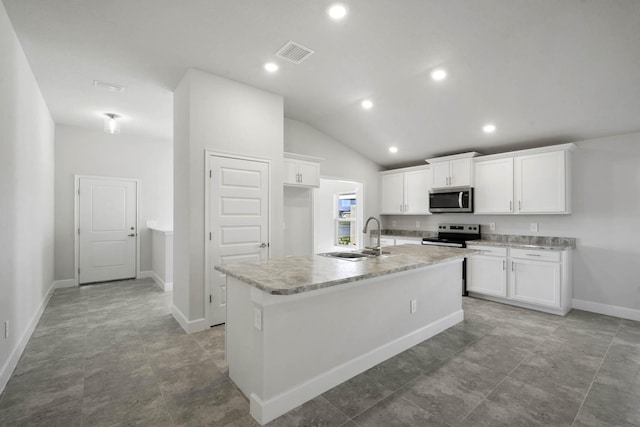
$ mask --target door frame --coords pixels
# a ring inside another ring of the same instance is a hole
[[[140,207],[140,190],[141,188],[139,179],[131,178],[115,177],[74,174],[74,226],[73,230],[74,238],[74,286],[80,286],[78,270],[79,270],[79,218],[80,214],[79,209],[79,191],[80,179],[88,179],[125,181],[134,182],[136,190],[136,204],[135,208],[136,226],[136,256],[135,263],[136,279],[140,278]]]
[[[203,237],[204,245],[204,286],[203,297],[204,309],[205,329],[210,327],[210,304],[207,303],[208,297],[211,293],[210,286],[210,255],[211,257],[209,233],[211,233],[210,220],[210,207],[211,199],[210,195],[211,187],[211,182],[209,172],[211,170],[210,159],[211,156],[258,162],[267,164],[268,170],[268,186],[267,190],[269,219],[267,224],[268,240],[271,243],[272,237],[272,161],[273,160],[269,159],[209,150],[205,149],[204,154],[204,172],[203,176],[204,182],[204,233]],[[267,247],[267,259],[271,259],[271,247]]]

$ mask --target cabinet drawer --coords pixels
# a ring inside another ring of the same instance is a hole
[[[467,245],[468,249],[478,250],[482,251],[482,255],[496,256],[505,257],[507,256],[507,248],[503,247],[490,246],[472,245]]]
[[[512,258],[526,259],[543,261],[556,262],[560,262],[561,258],[561,253],[558,251],[538,250],[534,249],[517,249],[513,248],[509,250]]]

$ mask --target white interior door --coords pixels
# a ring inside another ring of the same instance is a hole
[[[102,178],[79,178],[79,185],[78,221],[79,227],[78,280],[80,284],[132,278],[136,277],[137,215],[137,181]]]
[[[264,162],[211,155],[209,159],[210,171],[210,193],[209,228],[211,232],[210,241],[209,285],[210,295],[209,302],[209,316],[210,326],[226,322],[226,276],[213,269],[214,266],[246,261],[258,261],[267,259],[269,252],[268,231],[269,217],[269,164]]]

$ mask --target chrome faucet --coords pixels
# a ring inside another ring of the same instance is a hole
[[[378,239],[376,247],[366,247],[367,249],[371,249],[376,251],[378,256],[382,255],[381,238],[381,226],[380,222],[376,217],[372,216],[366,220],[366,221],[365,225],[363,229],[363,233],[367,234],[367,231],[368,225],[371,220],[375,220],[377,223],[377,233],[378,231],[377,239]]]

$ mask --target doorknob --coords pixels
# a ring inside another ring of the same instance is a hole
[[[130,234],[127,236],[131,237],[135,237],[135,234]]]
[[[266,242],[265,244],[264,242],[260,244],[259,247],[262,248],[266,248],[268,246]]]

